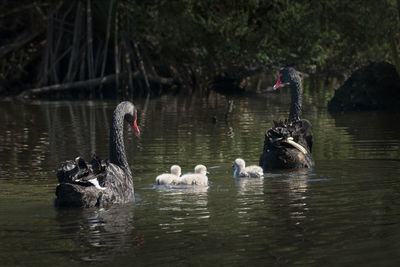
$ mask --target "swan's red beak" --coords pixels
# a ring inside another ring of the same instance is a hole
[[[281,74],[279,74],[278,79],[276,83],[273,87],[274,90],[280,87],[281,85],[281,80],[280,82]]]
[[[133,132],[134,132],[136,136],[139,136],[140,135],[140,131],[137,125],[137,110],[135,110],[135,119],[133,123],[133,125],[130,125]]]
[[[138,136],[140,135],[140,131],[137,125],[136,119],[133,124],[132,126],[131,124],[132,131],[136,134],[134,135]]]

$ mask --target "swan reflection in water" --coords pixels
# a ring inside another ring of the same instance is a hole
[[[133,249],[139,250],[144,243],[144,235],[134,229],[134,212],[135,204],[131,203],[130,204],[114,205],[106,208],[68,209],[58,209],[56,219],[59,223],[60,229],[60,239],[65,240],[65,253],[70,255],[71,258],[80,261],[107,261],[124,254]],[[71,239],[73,246],[69,245]]]
[[[208,224],[210,213],[208,209],[208,194],[209,186],[187,185],[173,185],[169,186],[157,186],[156,190],[158,191],[159,203],[159,210],[166,213],[164,221],[159,223],[159,226],[168,233],[172,234],[186,231],[199,233],[201,230],[203,235],[207,235],[207,227],[195,227],[201,224]]]
[[[306,219],[309,208],[307,202],[308,198],[307,191],[308,193],[310,171],[306,169],[302,169],[292,173],[287,176],[288,177],[282,181],[288,184],[288,189],[289,211],[290,217],[296,224],[300,224],[304,220]]]
[[[269,206],[274,207],[280,207],[275,211],[279,211],[279,215],[276,217],[281,217],[285,209],[287,210],[287,215],[295,225],[301,224],[307,217],[307,212],[309,211],[308,200],[308,194],[310,177],[312,176],[311,170],[307,169],[302,169],[291,172],[271,174],[265,174],[265,178],[235,178],[235,184],[237,188],[237,199],[240,204],[240,208],[236,211],[243,217],[246,213],[249,217],[253,211],[253,207],[259,207],[252,204],[260,204],[264,203]],[[270,211],[274,212],[275,208]],[[263,183],[269,183],[266,185]]]
[[[235,184],[238,190],[237,195],[237,201],[239,204],[236,210],[240,219],[241,219],[242,223],[249,224],[256,224],[257,220],[253,215],[254,208],[261,204],[261,205],[265,203],[264,186],[264,178],[235,178]]]
[[[237,186],[238,190],[238,195],[242,196],[251,194],[252,195],[264,195],[264,179],[262,178],[235,178],[235,185]]]

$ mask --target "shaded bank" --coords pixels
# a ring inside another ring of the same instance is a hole
[[[34,2],[23,0],[19,1],[3,1],[0,6],[0,95],[15,95],[25,92],[24,96],[55,98],[103,98],[119,96],[155,95],[180,89],[188,93],[199,88],[222,87],[229,91],[233,88],[242,89],[248,81],[245,74],[261,67],[275,65],[293,66],[306,72],[338,71],[347,73],[371,60],[384,60],[397,64],[398,58],[399,19],[397,1],[387,0],[382,2],[357,0],[350,3],[336,0],[300,3],[296,1],[252,1],[239,4],[189,0],[169,1],[74,0],[70,1],[46,1]]]
[[[223,76],[232,69],[238,68],[245,73],[250,60],[232,59],[232,55],[239,53],[225,48],[222,54],[218,52],[223,46],[216,43],[223,40],[202,40],[203,36],[208,36],[209,25],[201,25],[200,18],[194,18],[190,8],[197,5],[193,3],[171,3],[178,9],[162,13],[165,3],[161,2],[147,3],[138,3],[114,0],[108,1],[95,1],[88,0],[54,3],[45,1],[40,3],[2,3],[4,10],[11,10],[15,17],[8,14],[0,14],[0,36],[4,37],[0,45],[1,74],[0,95],[18,95],[23,98],[32,98],[73,99],[129,97],[135,96],[156,95],[182,89],[189,92],[199,88],[208,88],[212,85],[215,76]],[[229,17],[243,9],[232,10],[214,6]],[[186,24],[191,26],[181,30]],[[256,66],[263,65],[257,62]]]

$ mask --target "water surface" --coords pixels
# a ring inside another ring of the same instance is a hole
[[[330,114],[326,111],[326,100],[332,92],[323,91],[318,93],[306,87],[304,117],[313,123],[315,168],[310,170],[276,171],[266,173],[264,179],[234,179],[232,165],[235,157],[242,157],[250,164],[256,164],[262,151],[265,130],[272,126],[272,120],[288,117],[290,99],[287,89],[275,94],[234,97],[234,112],[230,124],[225,123],[226,98],[213,93],[207,96],[166,96],[150,100],[143,99],[135,101],[139,109],[139,125],[143,134],[137,139],[128,129],[125,136],[128,159],[135,176],[136,203],[101,209],[76,210],[72,209],[57,210],[52,205],[56,184],[56,170],[60,162],[80,155],[87,159],[94,153],[103,158],[108,157],[108,129],[112,111],[117,102],[43,102],[21,103],[2,101],[0,107],[0,259],[2,266],[28,265],[33,266],[110,265],[217,265],[242,266],[246,264],[257,265],[325,265],[394,266],[399,264],[400,238],[400,157],[399,114],[375,112]],[[159,173],[167,172],[172,164],[180,164],[184,172],[190,172],[198,162],[209,167],[210,187],[167,187],[155,185],[155,178]]]

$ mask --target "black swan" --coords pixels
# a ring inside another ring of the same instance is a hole
[[[125,152],[123,133],[124,120],[129,124],[136,135],[141,134],[136,124],[137,114],[137,110],[131,102],[126,101],[120,103],[114,110],[110,132],[109,150],[110,156],[108,161],[100,159],[94,155],[89,165],[80,157],[62,163],[57,173],[59,184],[56,189],[56,194],[55,205],[59,207],[85,207],[102,206],[106,204],[134,202],[134,189],[131,171],[129,167]]]
[[[274,90],[286,83],[290,83],[291,93],[291,102],[289,119],[284,122],[278,122],[274,121],[274,128],[269,129],[265,135],[263,153],[260,158],[259,164],[264,170],[271,169],[307,168],[314,167],[314,160],[312,154],[312,135],[311,124],[308,120],[300,119],[302,108],[302,86],[301,79],[298,72],[293,68],[289,67],[281,70],[279,75],[278,80],[274,86]]]

